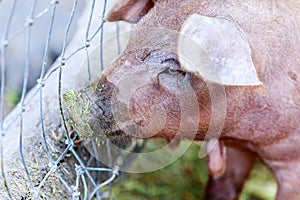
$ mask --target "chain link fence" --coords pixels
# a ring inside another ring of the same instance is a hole
[[[58,0],[46,1],[32,0],[20,1],[15,0],[11,1],[0,1],[0,8],[6,11],[1,14],[2,33],[1,38],[1,84],[0,107],[1,157],[2,187],[0,191],[1,199],[104,199],[109,198],[112,184],[117,178],[119,174],[119,168],[116,164],[111,168],[104,166],[95,158],[97,154],[96,147],[90,144],[91,149],[96,153],[92,154],[82,145],[77,143],[77,133],[68,125],[62,97],[67,90],[81,87],[99,75],[92,70],[91,50],[97,47],[97,68],[98,72],[102,71],[105,65],[104,53],[118,55],[121,51],[121,43],[118,34],[122,27],[129,27],[125,24],[111,23],[106,25],[107,33],[104,27],[105,23],[104,18],[107,6],[114,3],[105,0],[81,2],[77,0],[62,2]],[[7,109],[6,99],[9,89],[6,83],[15,81],[17,75],[22,77],[20,98],[16,107],[6,117]],[[8,76],[7,70],[11,68],[9,59],[15,60],[19,59],[23,64],[13,72],[13,77]],[[115,40],[107,44],[114,46],[114,52],[107,50],[104,42],[105,34],[109,36],[116,35]],[[56,44],[60,45],[56,61],[52,52],[55,37],[62,39]],[[25,12],[25,7],[29,9],[21,24],[17,16],[19,12]],[[34,72],[32,65],[37,65],[39,73],[37,79],[31,77]],[[67,22],[63,25],[64,31],[58,32],[56,25],[63,22]],[[42,54],[40,63],[36,64],[32,58]],[[110,149],[109,142],[107,142],[105,156],[110,157]],[[34,51],[34,45],[42,46],[42,53]],[[23,41],[24,45],[13,44],[18,36],[22,38],[17,41]],[[133,151],[140,151],[143,145],[136,144]],[[29,91],[32,79],[36,80],[36,85]],[[67,4],[69,5],[69,10],[59,10]],[[12,47],[18,50],[8,50]],[[45,39],[38,40],[38,36]],[[86,63],[81,67],[84,59]],[[24,56],[17,53],[22,52]]]

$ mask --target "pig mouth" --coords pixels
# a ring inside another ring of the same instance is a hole
[[[111,131],[105,134],[105,135],[108,139],[114,143],[115,141],[119,141],[121,140],[124,142],[122,143],[127,143],[133,140],[133,137],[128,135],[129,134],[126,134],[123,130],[119,129],[120,130],[112,131]]]

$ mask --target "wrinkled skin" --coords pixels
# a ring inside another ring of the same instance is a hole
[[[300,55],[300,2],[288,0],[289,1],[256,0],[250,1],[234,0],[162,0],[158,0],[150,11],[139,21],[126,49],[122,55],[102,74],[106,79],[102,84],[109,84],[119,88],[120,81],[127,74],[132,74],[140,77],[146,84],[133,93],[130,100],[129,114],[123,118],[130,119],[132,123],[123,123],[121,129],[119,125],[110,126],[111,131],[122,129],[130,130],[134,137],[161,137],[170,139],[174,137],[191,138],[189,127],[193,127],[193,121],[197,121],[197,113],[190,112],[189,116],[181,116],[179,112],[193,106],[197,106],[200,111],[200,120],[195,140],[203,140],[208,129],[211,115],[211,102],[209,92],[206,84],[201,78],[194,75],[180,70],[181,66],[176,55],[178,31],[186,18],[191,14],[196,13],[207,16],[227,16],[240,25],[245,33],[252,51],[252,59],[262,86],[225,86],[227,104],[225,121],[220,139],[228,147],[227,154],[227,166],[223,177],[212,179],[207,190],[207,199],[237,199],[243,184],[253,164],[256,155],[274,172],[278,185],[277,199],[300,199],[299,187],[300,183],[300,90]],[[159,124],[151,123],[150,107],[155,104],[159,104],[164,108],[167,117],[163,128],[158,129]],[[186,95],[185,90],[189,83],[197,97],[197,104],[188,104],[180,106],[175,94],[182,94]],[[152,32],[152,29],[158,27],[174,30],[174,34],[167,31]],[[179,130],[178,124],[182,118],[189,118],[182,123],[186,125]],[[161,73],[169,66],[177,71]],[[115,106],[116,111],[122,112],[123,105]],[[211,191],[219,191],[219,184],[223,190],[219,194]],[[139,127],[148,127],[140,131]],[[112,100],[113,105],[118,103]],[[125,80],[122,84],[126,84]]]

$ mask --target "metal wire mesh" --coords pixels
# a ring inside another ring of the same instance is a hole
[[[46,72],[47,67],[49,64],[49,48],[53,34],[53,29],[57,14],[57,7],[60,5],[58,0],[54,0],[50,1],[48,7],[42,10],[37,10],[37,6],[38,0],[32,0],[30,5],[31,9],[22,27],[11,33],[11,27],[14,21],[16,6],[25,2],[14,0],[10,2],[10,10],[6,19],[0,20],[7,20],[3,28],[4,33],[1,39],[1,73],[0,118],[0,126],[1,138],[0,142],[1,152],[1,167],[3,186],[3,191],[5,191],[9,199],[19,198],[26,199],[26,198],[45,199],[50,198],[42,192],[46,184],[54,175],[66,189],[60,189],[67,192],[72,199],[101,199],[109,197],[109,187],[105,187],[115,180],[119,173],[118,165],[111,168],[102,167],[90,154],[88,159],[84,159],[83,156],[76,151],[74,141],[76,138],[76,134],[69,134],[71,131],[67,124],[62,98],[63,92],[62,88],[64,83],[61,78],[64,76],[63,70],[68,68],[68,61],[81,52],[86,52],[88,80],[92,80],[89,58],[89,50],[92,42],[99,42],[100,46],[100,68],[102,71],[104,67],[103,60],[103,49],[104,17],[107,5],[107,0],[101,0],[102,8],[100,18],[96,20],[95,30],[91,29],[95,12],[95,0],[89,3],[89,16],[86,22],[85,36],[83,41],[80,46],[67,52],[67,47],[70,40],[70,30],[75,23],[74,18],[75,12],[82,12],[78,7],[78,0],[74,0],[67,24],[65,26],[61,51],[58,61],[55,62],[50,71]],[[17,108],[11,116],[6,119],[4,113],[6,90],[6,76],[7,62],[7,48],[17,35],[21,34],[22,32],[26,33],[24,50],[25,54],[23,70],[23,81],[21,95]],[[43,166],[44,171],[41,179],[33,178],[33,163],[24,157],[24,153],[29,150],[24,145],[24,137],[27,137],[28,130],[24,127],[25,119],[34,99],[38,99],[38,104],[34,103],[39,113],[37,131],[41,134],[42,142],[41,147],[44,151],[48,161],[47,166]],[[24,183],[29,191],[24,193],[28,196],[16,197],[14,189],[7,177],[13,174],[8,171],[10,167],[3,161],[8,159],[5,150],[7,146],[6,140],[7,134],[11,134],[12,127],[18,127],[18,132],[19,140],[18,144],[20,160],[22,164],[24,172],[22,172],[27,182]],[[40,74],[37,82],[37,86],[28,93],[28,78],[30,74],[30,59],[32,52],[30,51],[33,38],[32,35],[33,28],[38,20],[43,17],[46,13],[50,13],[49,23],[44,47],[43,60],[40,66]],[[59,114],[61,122],[58,131],[65,133],[65,144],[61,151],[53,153],[56,149],[50,141],[49,131],[53,131],[45,121],[45,116]],[[58,113],[51,113],[45,110],[45,100],[47,81],[53,77],[57,78],[56,99],[50,100],[55,102],[59,109]],[[71,173],[75,176],[66,176],[61,163],[67,163],[74,158],[75,162],[70,162],[73,168]],[[117,50],[120,54],[120,42],[117,40]],[[116,34],[120,30],[119,23],[116,26]],[[109,144],[107,150],[109,155]]]

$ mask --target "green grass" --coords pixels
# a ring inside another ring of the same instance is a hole
[[[145,200],[151,199],[152,200],[161,199],[184,200],[191,200],[202,199],[205,190],[205,186],[208,179],[206,159],[198,159],[199,145],[193,144],[186,153],[171,165],[155,172],[140,174],[129,174],[120,180],[113,189],[112,194],[112,199],[119,200],[130,200],[134,199]],[[251,197],[256,197],[256,199],[271,200],[275,199],[276,184],[272,175],[268,169],[260,163],[257,163],[251,173],[250,178],[247,182],[240,198],[242,200],[247,200],[254,199]],[[161,145],[161,142],[156,143],[153,139],[148,145],[148,149],[156,149],[153,147]]]
[[[155,172],[140,174],[130,174],[120,181],[113,190],[113,199],[129,200],[130,199],[175,199],[190,199],[188,200],[199,199],[203,195],[206,183],[208,179],[206,163],[205,160],[200,160],[197,156],[199,149],[197,145],[192,145],[192,147],[179,159],[169,166]],[[153,143],[149,142],[150,149],[153,149]]]
[[[242,200],[249,200],[251,196],[254,196],[259,199],[268,200],[274,200],[277,188],[277,186],[274,178],[270,171],[262,163],[258,162],[255,166],[253,170],[251,172],[249,180],[245,184],[243,192],[240,198]]]
[[[11,109],[16,106],[16,105],[19,101],[21,96],[20,91],[16,90],[8,90],[6,93],[5,100],[8,108]]]

